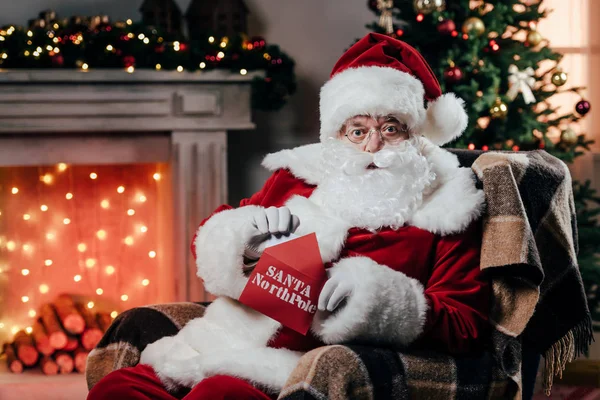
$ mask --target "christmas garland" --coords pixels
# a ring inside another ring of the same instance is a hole
[[[106,17],[79,18],[74,17],[67,21],[54,20],[46,21],[37,19],[31,27],[6,26],[0,29],[0,67],[4,69],[75,68],[85,70],[105,68],[120,68],[134,74],[136,69],[152,69],[164,71],[206,71],[214,69],[224,69],[244,75],[251,71],[260,70],[264,72],[263,77],[253,79],[252,107],[261,110],[276,110],[282,107],[296,88],[293,60],[275,45],[267,45],[262,37],[248,38],[244,33],[231,37],[218,37],[209,33],[195,40],[189,40],[181,35],[164,33],[155,28],[131,21],[111,23]]]

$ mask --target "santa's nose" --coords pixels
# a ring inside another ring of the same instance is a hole
[[[370,153],[375,153],[379,151],[384,146],[384,142],[382,141],[381,136],[378,131],[373,131],[369,138],[366,141],[365,146],[363,150]]]

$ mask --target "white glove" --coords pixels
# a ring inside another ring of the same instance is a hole
[[[296,215],[292,215],[290,211],[287,207],[270,207],[266,209],[262,209],[254,215],[252,223],[257,228],[257,234],[250,239],[246,246],[245,256],[251,259],[258,259],[264,249],[264,244],[267,239],[273,235],[277,236],[282,235],[286,236],[294,232],[298,227],[300,223],[299,219]]]
[[[351,295],[359,283],[354,274],[347,270],[339,270],[335,275],[331,276],[330,271],[326,271],[330,277],[325,284],[320,294],[318,302],[318,309],[321,311],[326,311],[333,312],[340,304],[344,300]]]
[[[253,223],[260,233],[265,234],[275,234],[273,235],[281,234],[286,235],[295,231],[299,225],[300,221],[296,215],[292,215],[288,207],[270,207],[255,214]]]

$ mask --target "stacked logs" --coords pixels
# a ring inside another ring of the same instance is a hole
[[[76,303],[70,295],[63,294],[59,296],[51,303],[46,303],[40,308],[37,319],[32,325],[31,334],[23,330],[16,333],[12,343],[5,343],[2,348],[7,360],[9,370],[14,373],[20,373],[28,368],[39,367],[44,374],[50,375],[70,373],[74,371],[84,373],[88,354],[98,343],[112,322],[112,317],[107,313],[102,312],[94,313],[83,304]]]

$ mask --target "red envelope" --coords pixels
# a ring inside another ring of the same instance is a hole
[[[317,310],[319,295],[327,278],[315,234],[313,233],[265,249],[240,297],[240,302],[270,317],[284,325],[304,335],[308,332],[314,316]]]

